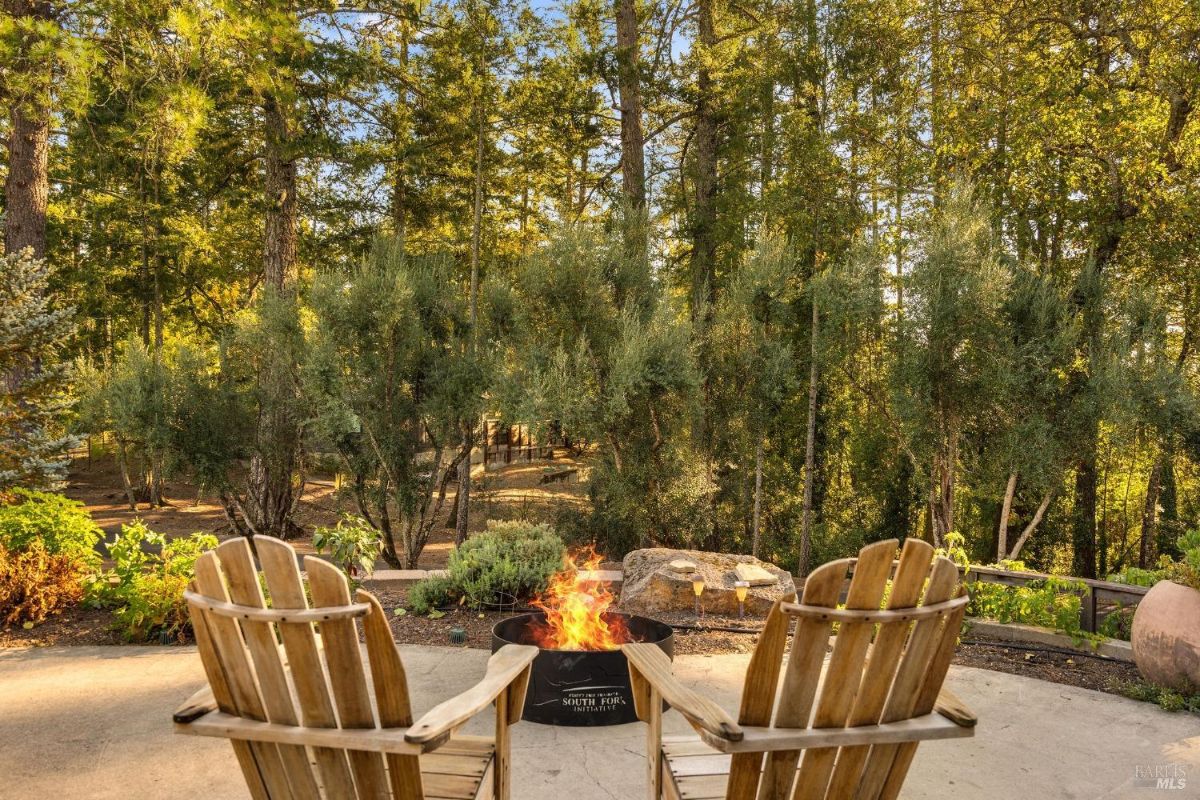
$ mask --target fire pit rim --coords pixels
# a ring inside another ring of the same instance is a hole
[[[506,643],[538,646],[543,652],[566,653],[620,653],[619,648],[612,650],[590,650],[543,647],[535,642],[514,638],[500,631],[503,626],[512,625],[521,619],[526,627],[538,617],[545,619],[546,615],[544,611],[531,611],[512,615],[498,621],[492,626],[493,639],[501,639]],[[673,639],[674,629],[668,624],[654,618],[625,612],[611,610],[604,612],[603,617],[617,616],[623,619],[628,627],[636,626],[650,630],[655,630],[659,635],[654,638],[645,638],[631,639],[632,642],[660,644],[665,641]]]

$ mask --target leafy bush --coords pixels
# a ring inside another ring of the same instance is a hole
[[[34,625],[80,601],[84,594],[83,581],[87,566],[77,559],[63,553],[50,553],[41,541],[33,540],[25,549],[13,552],[0,543],[0,623],[7,625]]]
[[[1068,578],[1051,577],[1022,586],[1009,586],[995,583],[975,582],[970,587],[971,600],[967,610],[969,615],[994,619],[1002,623],[1018,623],[1051,628],[1066,634],[1080,641],[1097,638],[1080,627],[1080,613],[1083,597],[1090,591],[1082,581]]]
[[[416,614],[426,614],[435,610],[439,607],[451,604],[455,598],[454,585],[448,577],[440,576],[434,576],[416,583],[410,590],[408,594],[408,604]]]
[[[195,563],[201,554],[217,545],[216,536],[195,533],[188,537],[170,540],[162,534],[151,530],[140,520],[125,526],[109,549],[115,565],[97,584],[96,598],[100,604],[113,607],[118,629],[131,641],[145,641],[157,638],[161,641],[185,641],[190,637],[191,625],[183,593],[194,574]],[[142,545],[158,550],[148,554]]]
[[[318,553],[330,552],[333,559],[347,574],[352,580],[360,574],[369,575],[374,569],[375,563],[381,552],[383,544],[381,532],[371,526],[363,518],[350,514],[345,514],[335,527],[317,527],[313,537],[313,545]]]
[[[1178,540],[1178,547],[1181,552],[1180,560],[1171,565],[1167,570],[1169,578],[1175,582],[1200,591],[1200,527],[1184,533]]]
[[[1120,572],[1107,576],[1109,581],[1131,585],[1150,587],[1166,577],[1166,563],[1158,569],[1152,570],[1135,567],[1128,567]],[[1165,560],[1170,564],[1170,558]]]
[[[63,555],[92,569],[99,568],[100,558],[94,547],[102,538],[102,531],[92,520],[82,503],[67,498],[61,495],[17,488],[12,493],[17,502],[0,506],[0,545],[11,551],[23,551],[39,541],[50,555]]]
[[[961,568],[965,569],[970,566],[969,556],[965,549],[965,537],[957,531],[948,531],[945,536],[944,546],[935,550],[935,556],[948,558]],[[1003,567],[1007,569],[1012,569],[1011,565]]]
[[[416,613],[425,613],[439,606],[458,601],[475,608],[491,604],[529,599],[544,590],[550,577],[562,567],[565,547],[562,540],[551,526],[519,521],[489,522],[487,531],[476,534],[451,554],[446,577],[429,578],[416,584],[409,594],[409,604]]]
[[[1160,558],[1157,569],[1152,570],[1130,567],[1107,577],[1112,581],[1134,585],[1149,587],[1162,580],[1169,580],[1200,591],[1200,528],[1183,533],[1177,540],[1177,546],[1181,555],[1178,562],[1165,555]]]

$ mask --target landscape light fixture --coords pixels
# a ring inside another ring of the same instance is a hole
[[[702,576],[697,573],[692,577],[692,586],[695,597],[695,609],[698,619],[702,613],[700,598],[705,588],[705,582]]]

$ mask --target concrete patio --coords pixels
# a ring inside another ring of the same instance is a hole
[[[170,711],[203,683],[200,662],[193,648],[131,647],[67,647],[0,651],[0,798],[122,798],[248,798],[232,753],[226,742],[171,735]],[[1193,714],[1168,714],[1151,705],[1089,691],[977,669],[954,668],[948,682],[981,717],[975,739],[925,744],[920,750],[906,786],[906,798],[1133,798],[1163,796],[1142,778],[1146,769],[1179,767],[1187,773],[1186,789],[1166,792],[1166,797],[1200,797],[1200,724]],[[524,722],[514,728],[514,799],[519,800],[638,798],[644,796],[643,731],[639,725],[588,729],[552,728]],[[406,646],[404,652],[417,713],[467,687],[483,673],[485,651]],[[747,656],[681,656],[675,670],[689,684],[701,685],[728,708],[735,709]],[[672,733],[688,729],[676,713],[666,717]],[[477,720],[471,731],[486,733],[490,720]]]

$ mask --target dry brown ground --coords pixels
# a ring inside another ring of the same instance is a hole
[[[151,528],[174,538],[200,531],[224,537],[230,535],[230,527],[216,497],[206,494],[198,496],[197,486],[182,480],[170,481],[164,488],[165,507],[157,508],[141,502],[136,510],[130,509],[122,488],[119,470],[112,456],[77,459],[72,466],[65,495],[82,502],[99,526],[111,537],[121,526],[140,518]],[[558,505],[584,502],[586,466],[560,450],[555,461],[494,466],[486,472],[477,465],[473,471],[474,492],[471,530],[483,530],[488,518],[508,519],[544,513]],[[335,493],[333,477],[319,475],[309,481],[298,507],[297,521],[306,533],[290,542],[301,552],[311,552],[311,533],[317,526],[334,524],[342,513],[356,511],[353,500]],[[451,486],[443,508],[443,523],[436,527],[418,566],[428,569],[443,568],[453,547],[454,531],[446,526],[457,489]],[[542,485],[538,483],[550,463],[556,468],[570,466],[581,470],[571,481]]]

